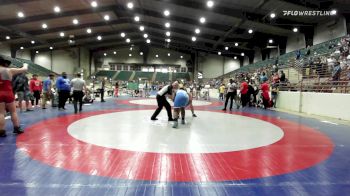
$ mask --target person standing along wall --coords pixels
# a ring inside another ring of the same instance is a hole
[[[26,108],[26,111],[32,111],[32,109],[30,109],[30,103],[29,105],[30,95],[31,97],[30,93],[29,82],[28,78],[25,74],[24,72],[13,77],[12,82],[13,93],[17,94],[18,99],[18,103],[20,110],[20,112],[23,112],[22,102],[25,101]]]
[[[101,82],[101,86],[100,91],[101,102],[105,102],[104,98],[105,90],[106,80],[104,77]]]

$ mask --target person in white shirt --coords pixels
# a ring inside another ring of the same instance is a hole
[[[86,95],[86,85],[84,80],[82,78],[81,80],[81,75],[82,74],[78,73],[75,78],[71,81],[71,85],[73,93],[73,100],[75,115],[78,111],[78,109],[77,105],[79,101],[79,112],[83,111],[82,110],[83,101],[84,93],[84,91]]]
[[[164,106],[166,108],[168,116],[168,120],[170,121],[174,121],[173,117],[172,119],[171,107],[169,103],[166,98],[166,95],[168,95],[172,96],[173,95],[173,91],[177,90],[179,85],[177,81],[171,85],[167,85],[165,86],[159,91],[158,92],[156,97],[157,101],[158,107],[155,111],[151,118],[151,120],[158,120],[156,117],[158,116]]]
[[[229,100],[230,98],[230,110],[232,110],[233,100],[236,99],[237,93],[237,84],[232,80],[234,79],[230,79],[230,81],[227,85],[227,92],[226,96],[225,105],[223,109],[222,110],[226,111],[226,108]]]

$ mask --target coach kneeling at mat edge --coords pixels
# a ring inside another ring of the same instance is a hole
[[[169,103],[166,98],[166,95],[173,95],[173,90],[177,90],[179,85],[177,81],[173,83],[171,84],[173,85],[167,85],[163,87],[160,91],[158,91],[156,99],[157,99],[157,101],[158,107],[154,113],[151,118],[151,120],[159,120],[156,118],[161,111],[164,105],[165,109],[166,108],[168,116],[168,120],[170,121],[174,121],[172,117],[171,107]]]

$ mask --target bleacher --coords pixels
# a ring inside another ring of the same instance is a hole
[[[129,81],[129,79],[131,76],[133,72],[131,71],[120,71],[116,78],[114,79],[116,80],[125,81]]]
[[[190,77],[189,73],[173,73],[173,75],[172,79],[174,80],[178,80],[183,79],[189,81],[190,81]]]
[[[140,78],[142,79],[146,79],[150,81],[152,80],[152,77],[154,73],[152,72],[146,72],[136,71],[133,80],[139,80]]]
[[[39,76],[47,76],[51,73],[57,75],[57,74],[48,69],[45,68],[37,64],[36,64],[29,60],[17,58],[13,58],[6,56],[0,55],[5,59],[11,61],[12,65],[12,67],[22,67],[23,63],[27,63],[28,65],[28,72],[31,74],[36,74]]]
[[[168,82],[169,80],[169,73],[167,73],[157,72],[156,75],[155,81],[162,82]]]
[[[115,71],[105,70],[101,70],[97,72],[95,76],[98,77],[103,77],[112,78],[117,72]]]

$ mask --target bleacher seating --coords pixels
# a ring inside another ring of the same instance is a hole
[[[134,78],[132,79],[137,80],[140,78],[143,79],[146,79],[150,81],[152,80],[152,77],[154,73],[152,72],[146,72],[136,71],[135,74]]]
[[[0,55],[5,59],[11,61],[13,67],[22,67],[23,63],[27,63],[29,65],[28,68],[28,72],[31,74],[36,74],[40,76],[48,76],[50,73],[57,74],[53,72],[52,71],[41,66],[32,62],[32,61],[26,59],[14,58],[13,58],[6,56]]]
[[[115,79],[115,80],[128,81],[133,72],[131,71],[120,71],[120,72]]]
[[[169,73],[167,73],[157,72],[156,75],[156,79],[155,80],[159,82],[165,82],[169,81]]]
[[[105,70],[101,70],[96,73],[96,77],[103,77],[112,78],[117,72],[115,71]]]
[[[189,73],[173,73],[173,78],[171,79],[176,80],[183,79],[189,81],[190,80],[190,76]]]

